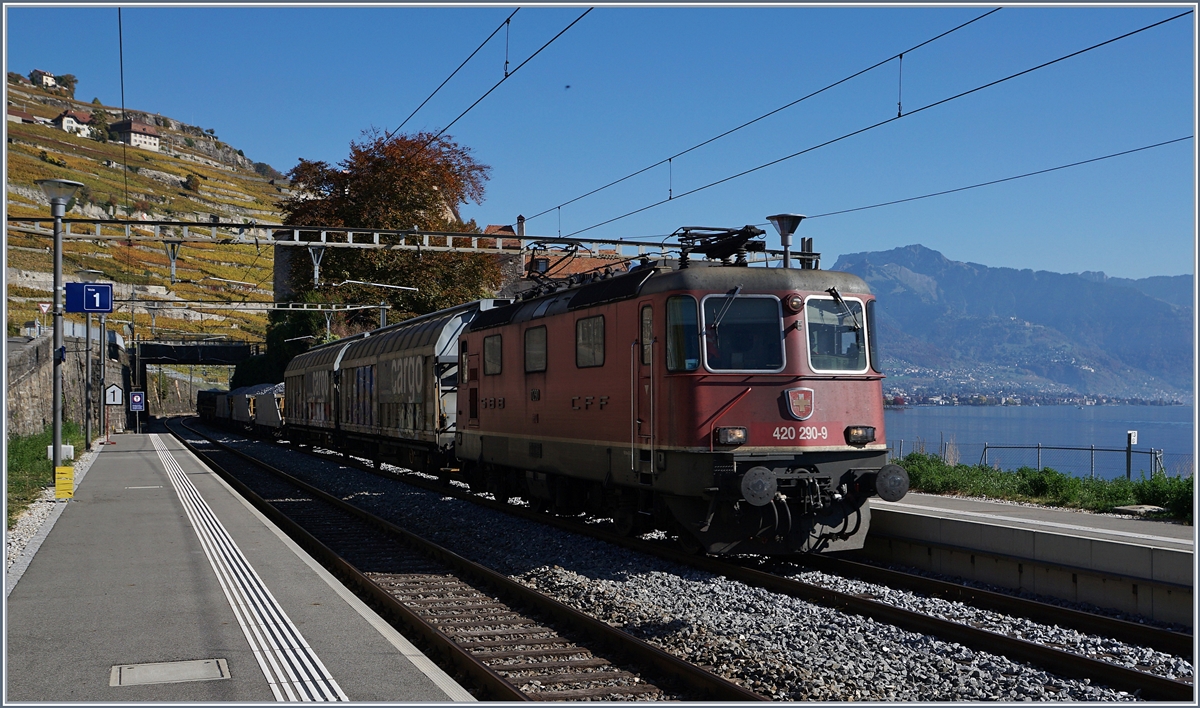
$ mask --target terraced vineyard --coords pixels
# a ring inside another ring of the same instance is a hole
[[[38,123],[8,123],[7,215],[47,217],[49,208],[35,181],[48,178],[72,179],[84,183],[67,217],[206,221],[214,215],[223,221],[278,222],[275,204],[286,188],[255,172],[253,162],[209,132],[168,118],[136,110],[128,113],[155,126],[161,137],[161,152],[93,140]],[[68,241],[64,247],[65,279],[106,279],[118,283],[117,299],[136,293],[137,300],[221,300],[272,301],[273,250],[268,246],[188,244],[179,251],[175,283],[171,283],[167,253],[155,244]],[[6,312],[8,334],[16,334],[39,314],[37,303],[52,301],[52,245],[50,237],[7,230],[8,283]],[[201,333],[261,342],[268,322],[264,314],[241,311],[205,312],[161,312],[155,317],[139,306],[131,316],[139,338],[153,331],[165,337],[181,333]],[[112,123],[119,119],[119,109],[69,101],[64,97],[9,83],[9,105],[39,118],[54,118],[65,108],[85,113],[102,108]],[[105,277],[74,275],[82,269],[100,270]],[[112,319],[131,320],[127,305]],[[247,282],[254,286],[233,285],[210,278]]]

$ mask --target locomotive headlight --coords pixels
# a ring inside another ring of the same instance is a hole
[[[717,427],[715,433],[718,444],[725,445],[741,445],[747,442],[747,429],[744,427]]]
[[[847,443],[851,445],[863,445],[875,441],[875,428],[871,426],[850,426],[845,429],[845,438]]]
[[[803,307],[803,297],[798,294],[793,294],[788,296],[784,300],[784,304],[791,312],[796,313],[800,312]]]

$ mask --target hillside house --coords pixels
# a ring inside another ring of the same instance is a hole
[[[54,125],[64,131],[78,134],[84,137],[90,137],[92,132],[91,125],[93,121],[92,116],[89,114],[77,111],[64,111],[52,120]]]
[[[52,74],[36,69],[31,72],[30,77],[31,82],[35,85],[47,88],[53,88],[57,86],[56,77]]]
[[[132,119],[128,119],[111,124],[110,130],[117,134],[119,140],[131,146],[156,151],[160,151],[160,137],[155,127]]]
[[[7,120],[16,123],[34,123],[35,119],[34,116],[26,112],[20,111],[10,107],[7,110]]]

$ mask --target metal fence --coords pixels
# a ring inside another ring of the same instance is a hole
[[[1128,475],[1133,478],[1161,473],[1170,476],[1192,477],[1194,469],[1193,455],[1184,453],[1166,453],[1160,449],[1131,450],[1127,460],[1127,450],[1123,448],[1076,447],[1036,445],[998,445],[986,443],[958,443],[954,441],[937,440],[929,441],[920,438],[913,440],[893,440],[889,442],[889,456],[894,460],[913,452],[935,455],[948,464],[979,464],[1005,470],[1013,470],[1025,467],[1040,469],[1048,467],[1073,476],[1110,479]]]

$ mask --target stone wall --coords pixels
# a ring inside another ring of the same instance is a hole
[[[36,338],[10,337],[8,341],[8,361],[7,398],[9,435],[26,435],[40,433],[52,420],[53,390],[52,333],[46,333]],[[85,362],[85,339],[65,338],[66,360],[63,365],[63,418],[84,425],[83,410],[87,370]],[[125,351],[110,343],[109,353],[112,358],[106,362],[106,385],[117,383],[128,392],[130,372]],[[99,342],[92,340],[93,393],[95,405],[92,427],[94,437],[102,433],[98,417],[102,392],[99,387],[100,373]],[[123,429],[125,424],[124,407],[111,406],[108,420],[114,431]]]

